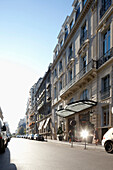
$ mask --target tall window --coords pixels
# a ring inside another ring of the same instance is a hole
[[[62,59],[59,63],[59,73],[62,69]]]
[[[72,57],[72,43],[69,47],[69,54],[68,59],[69,61]]]
[[[80,44],[82,44],[87,38],[87,31],[86,22],[81,29],[81,35]]]
[[[82,63],[83,73],[84,75],[87,71],[87,56],[85,55],[82,59]]]
[[[62,90],[62,80],[60,80],[59,85],[59,91]]]
[[[102,77],[101,84],[101,99],[103,99],[110,96],[110,76],[108,73],[108,75],[103,78]]]
[[[54,77],[57,77],[57,69],[55,69],[54,72]]]
[[[73,80],[72,79],[72,69],[70,69],[69,72],[69,81]]]
[[[76,16],[75,21],[76,21],[80,13],[80,2],[77,2],[75,6],[76,11],[77,9]]]
[[[83,7],[84,7],[87,1],[88,0],[83,0]]]
[[[102,0],[102,7],[100,11],[100,19],[102,17],[111,5],[112,1],[113,0]]]
[[[110,27],[106,32],[103,37],[103,54],[105,55],[109,55],[106,53],[109,53],[110,47]]]
[[[74,24],[73,19],[70,24],[70,32],[72,29]]]
[[[61,40],[60,45],[61,48],[63,45],[63,40]]]
[[[65,41],[68,35],[68,28],[66,24],[65,29]]]
[[[102,126],[108,126],[109,124],[109,105],[102,108]]]
[[[54,87],[54,100],[57,96],[57,87]]]
[[[81,100],[88,100],[89,98],[89,94],[87,89],[85,89],[82,93],[80,97]]]

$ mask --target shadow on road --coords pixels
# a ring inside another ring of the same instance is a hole
[[[0,155],[0,170],[17,170],[16,165],[12,163],[10,163],[10,152],[8,148],[7,147],[5,153],[1,154]]]

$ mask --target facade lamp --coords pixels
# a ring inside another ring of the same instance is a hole
[[[85,141],[85,148],[83,149],[86,149],[86,140],[89,134],[87,130],[82,130],[81,135],[82,137]]]

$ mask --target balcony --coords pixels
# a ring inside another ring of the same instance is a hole
[[[101,100],[108,98],[110,95],[110,86],[108,86],[108,87],[100,91],[101,95]]]
[[[101,57],[99,59],[97,62],[97,68],[99,68],[100,67],[110,59],[113,57],[113,46],[109,51],[105,52],[107,53],[105,54]]]
[[[108,0],[106,4],[102,5],[102,8],[100,10],[100,18],[102,18],[102,17],[111,5],[111,0]]]
[[[74,93],[72,92],[79,88],[85,83],[94,77],[96,73],[96,61],[92,60],[86,65],[86,67],[84,68],[76,75],[75,76],[60,92],[60,97],[63,98],[64,98],[68,95]]]
[[[80,47],[88,37],[87,34],[87,29],[82,37],[81,35],[80,42]]]

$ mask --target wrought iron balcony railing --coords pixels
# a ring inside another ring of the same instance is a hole
[[[80,40],[80,44],[81,46],[88,37],[87,34],[87,29],[84,34],[84,35],[81,36]]]
[[[101,9],[100,12],[100,18],[102,18],[102,17],[111,5],[111,0],[108,0],[106,4],[103,4]]]
[[[110,86],[108,86],[108,87],[100,91],[101,95],[101,99],[104,99],[110,96]]]
[[[113,57],[113,47],[108,51],[101,57],[99,59],[97,62],[97,68],[99,68],[101,66],[111,58]]]
[[[82,69],[81,70],[77,75],[75,75],[73,79],[60,91],[60,96],[64,93],[71,87],[76,83],[84,76],[85,76],[86,72],[87,73],[94,68],[96,69],[97,68],[96,63],[96,61],[94,60],[92,60],[86,65],[87,66]]]

